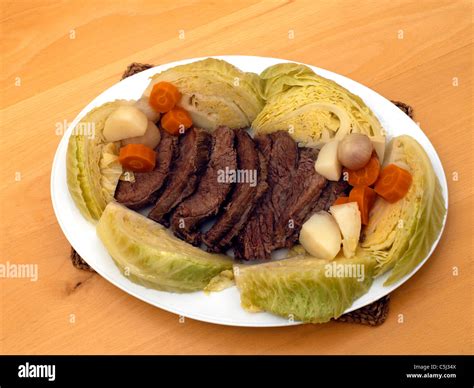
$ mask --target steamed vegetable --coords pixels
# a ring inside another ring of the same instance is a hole
[[[375,186],[375,192],[389,202],[393,203],[403,198],[407,194],[412,182],[412,177],[409,172],[401,168],[394,164],[390,164],[383,169]]]
[[[103,134],[105,139],[110,142],[116,141],[132,137],[140,136],[144,135],[148,125],[148,119],[144,113],[134,106],[120,106],[113,112],[110,115],[107,119],[103,130]]]
[[[176,87],[171,83],[162,81],[155,84],[152,89],[149,98],[149,103],[157,112],[164,113],[170,111],[179,102],[181,98],[181,94]]]
[[[383,162],[384,158],[386,145],[386,140],[385,136],[374,136],[370,138],[374,149],[378,157],[379,161]]]
[[[350,203],[349,198],[348,196],[341,196],[337,198],[333,204],[336,205],[340,205],[348,203]]]
[[[183,134],[185,130],[192,126],[192,121],[191,117],[187,111],[179,107],[175,107],[164,115],[161,120],[161,124],[164,130],[173,135]]]
[[[128,209],[112,201],[106,208],[97,224],[97,234],[119,268],[130,280],[142,285],[160,290],[178,292],[188,292],[201,290],[207,287],[215,276],[219,276],[224,271],[232,269],[232,260],[224,255],[208,253],[177,238],[167,229],[161,225],[150,220],[138,213]],[[212,282],[211,287],[216,288],[216,282]]]
[[[152,149],[142,144],[128,144],[120,149],[119,157],[119,161],[122,166],[126,169],[135,172],[148,172],[153,170],[155,166],[156,160],[156,152]]]
[[[197,127],[212,130],[221,125],[226,125],[232,128],[238,128],[249,127],[252,122],[264,106],[264,100],[262,96],[262,85],[260,77],[253,73],[245,73],[225,61],[212,58],[174,67],[154,76],[144,95],[150,95],[153,86],[159,82],[166,81],[176,86],[182,96],[178,105],[185,109],[191,115],[192,121]]]
[[[346,169],[345,172],[347,172],[348,178],[348,183],[352,186],[357,186],[361,185],[370,186],[374,184],[377,180],[379,176],[380,170],[380,164],[377,155],[374,153],[367,164],[362,168],[358,170],[352,170]]]
[[[264,93],[267,103],[252,124],[252,126],[257,134],[268,133],[279,130],[287,130],[295,140],[309,146],[317,146],[335,138],[340,140],[350,133],[361,133],[370,136],[383,135],[383,128],[375,116],[361,99],[333,81],[321,77],[316,74],[307,66],[291,63],[273,65],[260,73],[264,83]]]
[[[338,158],[338,140],[332,140],[324,145],[321,149],[319,153],[318,157],[315,163],[315,168],[316,172],[323,176],[327,179],[333,181],[337,181],[340,179],[342,168]]]
[[[209,283],[204,289],[204,291],[209,292],[214,292],[221,291],[234,285],[234,275],[232,270],[224,270],[218,275],[212,278]]]
[[[119,147],[114,143],[107,143],[102,149],[102,153],[99,164],[101,179],[100,183],[103,190],[102,191],[105,202],[107,203],[113,200],[118,181],[123,173],[123,169],[118,159]]]
[[[338,158],[341,164],[345,167],[352,170],[357,170],[363,168],[369,161],[371,157],[373,149],[373,146],[369,138],[365,134],[353,133],[344,137],[339,144],[338,151]]]
[[[136,180],[135,174],[131,171],[123,171],[123,172],[119,179],[121,181],[134,183]]]
[[[377,259],[377,271],[379,275],[394,268],[384,285],[389,285],[399,280],[412,271],[426,256],[440,233],[445,214],[445,205],[440,185],[429,158],[423,148],[412,138],[408,136],[402,136],[392,139],[386,150],[385,165],[394,164],[404,167],[412,176],[412,183],[406,195],[396,203],[389,203],[380,197],[377,198],[371,212],[369,222],[363,233],[362,247]]]
[[[69,140],[66,163],[68,189],[76,205],[84,216],[91,221],[98,220],[104,208],[111,199],[111,195],[115,189],[115,174],[110,171],[120,172],[122,167],[114,163],[115,159],[111,161],[109,156],[115,152],[111,147],[103,149],[108,144],[103,135],[103,131],[106,120],[118,107],[131,105],[135,102],[119,100],[102,105],[90,111],[74,128]]]
[[[375,191],[371,188],[367,186],[355,186],[351,191],[349,195],[349,202],[356,202],[361,215],[361,221],[363,225],[367,225],[369,221],[369,213],[376,199],[376,195]]]
[[[150,106],[148,97],[144,96],[137,100],[137,101],[134,106],[145,114],[148,120],[154,122],[152,123],[156,123],[159,121],[161,114],[158,112]]]
[[[264,81],[264,97],[268,100],[282,93],[287,91],[293,87],[300,87],[313,85],[315,72],[307,66],[295,63],[279,63],[281,64],[274,65],[267,68],[259,75]]]
[[[266,311],[291,319],[312,323],[323,323],[340,316],[359,297],[367,292],[371,285],[374,266],[374,260],[367,256],[358,253],[352,259],[338,258],[331,262],[302,255],[302,256],[256,265],[234,265],[234,272],[236,284],[240,292],[242,307],[251,312]]]
[[[120,142],[124,146],[130,144],[142,144],[154,150],[158,145],[161,139],[161,135],[158,128],[152,121],[148,121],[148,124],[145,133],[141,136],[133,137],[124,139]]]
[[[331,260],[335,257],[340,250],[341,246],[341,232],[334,218],[329,213],[322,211],[312,215],[302,226],[299,237],[299,241],[306,251],[318,259]]]
[[[336,204],[330,207],[330,211],[340,229],[343,239],[342,243],[343,245],[343,253],[346,258],[354,257],[359,240],[361,229],[361,215],[356,202],[349,202],[345,204]]]

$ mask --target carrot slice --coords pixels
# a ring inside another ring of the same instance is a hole
[[[161,120],[161,126],[170,134],[175,135],[184,134],[185,130],[192,126],[192,121],[191,117],[187,111],[179,107],[175,107],[164,115]]]
[[[362,168],[358,170],[354,170],[344,169],[348,174],[348,183],[352,186],[358,186],[360,185],[369,186],[375,183],[379,175],[380,171],[380,163],[376,154],[377,153],[373,153],[368,163]]]
[[[369,214],[370,210],[374,203],[376,198],[376,194],[374,190],[367,186],[355,186],[351,191],[349,195],[349,202],[357,202],[361,216],[361,220],[363,225],[367,225],[369,220]]]
[[[153,170],[155,166],[156,158],[156,152],[150,148],[142,144],[129,144],[125,146],[120,148],[119,157],[119,161],[125,169],[130,170],[136,172],[148,172]]]
[[[163,113],[170,111],[178,102],[181,98],[181,94],[176,87],[172,84],[168,82],[163,81],[154,85],[150,94],[149,101],[150,106],[158,112]]]
[[[349,197],[345,196],[340,196],[334,201],[333,205],[339,205],[349,203]]]
[[[375,186],[375,192],[388,202],[393,203],[401,199],[407,194],[412,182],[412,175],[406,170],[401,168],[394,164],[390,164],[383,169]]]

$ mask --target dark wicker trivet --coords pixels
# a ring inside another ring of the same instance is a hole
[[[74,267],[81,270],[87,270],[85,271],[95,272],[93,268],[89,266],[87,262],[75,251],[73,247],[71,247],[70,258]]]
[[[407,115],[411,118],[413,119],[413,108],[409,105],[406,104],[402,102],[391,100],[391,102],[404,112]]]
[[[349,313],[345,314],[334,320],[338,322],[355,323],[367,325],[372,326],[378,326],[385,322],[386,318],[388,314],[389,308],[390,295],[387,295],[372,303],[359,309]]]
[[[136,63],[134,62],[129,65],[123,74],[121,79],[123,80],[123,79],[150,68],[154,67],[155,65],[148,64]]]
[[[333,321],[351,323],[355,323],[372,326],[378,326],[385,322],[389,308],[390,295],[387,295],[371,304],[349,313],[343,315]],[[155,65],[136,63],[131,63],[123,74],[122,79],[153,67]],[[72,263],[76,268],[93,272],[94,271],[78,254],[71,246],[71,255],[70,255]],[[391,101],[412,119],[413,117],[413,108],[407,104],[397,101]]]

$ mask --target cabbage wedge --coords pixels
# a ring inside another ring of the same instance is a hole
[[[118,100],[103,105],[92,110],[74,128],[69,140],[66,160],[67,182],[69,191],[76,205],[80,211],[88,220],[95,222],[99,219],[105,207],[113,198],[116,186],[123,169],[118,161],[119,147],[114,143],[107,143],[102,134],[106,119],[118,106],[134,104],[133,101]]]
[[[380,123],[361,98],[351,93],[346,89],[334,82],[316,74],[308,66],[292,63],[284,63],[272,66],[264,70],[260,76],[263,81],[263,93],[266,100],[266,105],[253,122],[252,126],[257,134],[283,130],[289,131],[290,135],[297,141],[307,146],[318,147],[334,138],[341,139],[348,133],[361,133],[371,136],[381,136],[385,133]]]
[[[387,148],[384,165],[394,163],[407,170],[412,174],[412,184],[406,196],[398,202],[390,204],[378,196],[370,214],[369,223],[363,231],[361,247],[377,259],[376,275],[380,276],[392,268],[390,275],[383,285],[390,285],[407,275],[425,258],[440,233],[446,212],[444,200],[439,182],[427,154],[421,146],[411,136],[400,136],[391,140]]]
[[[213,130],[222,125],[237,128],[249,127],[257,115],[263,108],[265,102],[262,95],[262,83],[260,78],[256,73],[244,72],[225,61],[213,58],[207,59],[173,67],[154,76],[143,95],[148,98],[155,83],[166,81],[175,85],[183,95],[179,104],[190,113],[195,126],[209,130]]]
[[[367,292],[372,284],[375,261],[364,252],[359,252],[355,257],[348,259],[340,256],[332,261],[320,260],[304,254],[285,259],[257,265],[234,265],[234,277],[241,296],[241,304],[243,308],[251,312],[266,311],[287,318],[309,323],[323,323],[340,316],[359,297]]]
[[[115,202],[110,202],[105,209],[96,227],[97,234],[116,264],[124,275],[132,281],[147,287],[165,291],[178,292],[189,292],[206,289],[208,291],[222,290],[232,284],[232,276],[227,271],[232,270],[232,259],[224,255],[208,253],[181,240],[165,227]]]

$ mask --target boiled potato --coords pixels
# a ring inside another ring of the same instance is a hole
[[[342,170],[342,166],[338,158],[338,148],[339,140],[332,140],[324,145],[321,149],[319,153],[318,157],[315,163],[315,168],[317,173],[318,173],[327,179],[333,181],[338,181],[340,178]]]
[[[340,250],[342,241],[339,227],[331,214],[324,211],[322,211],[310,217],[303,225],[299,237],[299,241],[308,253],[317,258],[326,260],[330,260],[334,259]]]
[[[342,246],[343,244],[343,253],[346,258],[350,258],[354,256],[360,238],[361,226],[361,215],[357,203],[353,202],[349,202],[349,203],[331,206],[329,210],[338,225],[343,237]]]
[[[161,135],[159,130],[155,124],[151,121],[148,121],[148,125],[145,134],[141,136],[124,139],[121,142],[123,146],[130,144],[142,144],[154,150],[159,143],[161,139]]]
[[[147,117],[148,119],[154,123],[156,123],[160,118],[160,113],[154,110],[149,104],[149,98],[147,97],[142,97],[135,103],[135,107],[142,111]]]
[[[141,136],[145,134],[148,124],[148,120],[145,114],[137,108],[133,106],[121,106],[111,113],[107,119],[104,126],[103,135],[108,142],[113,142],[132,137]]]
[[[386,145],[386,140],[385,136],[374,136],[369,138],[371,141],[381,164],[383,163]]]

